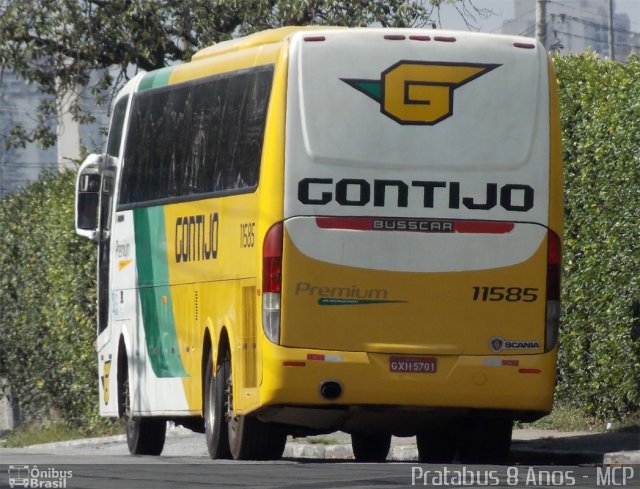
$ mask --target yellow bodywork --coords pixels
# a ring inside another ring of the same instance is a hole
[[[268,405],[330,405],[336,402],[321,398],[317,389],[323,380],[338,379],[345,387],[339,404],[360,404],[444,407],[468,407],[549,412],[551,408],[558,347],[545,354],[541,350],[524,354],[469,354],[468,345],[487,344],[487,325],[476,329],[465,327],[476,319],[472,308],[457,308],[455,301],[421,297],[435,283],[469,294],[473,285],[489,283],[512,283],[524,275],[533,277],[525,286],[545,290],[545,276],[537,271],[544,269],[547,247],[546,238],[532,257],[521,264],[501,269],[459,273],[419,274],[358,270],[317,261],[302,254],[285,234],[284,253],[289,269],[302,270],[317,284],[330,283],[335,277],[350,274],[372,288],[390,289],[391,295],[411,304],[390,305],[395,324],[389,324],[387,311],[381,322],[377,306],[357,310],[350,322],[369,325],[370,336],[349,336],[340,320],[331,316],[343,313],[337,309],[321,313],[325,328],[296,328],[292,321],[282,323],[282,346],[271,343],[262,332],[261,267],[263,240],[268,229],[283,218],[284,150],[289,36],[300,29],[289,28],[209,48],[198,53],[191,62],[172,69],[169,85],[217,74],[270,64],[276,66],[267,119],[258,189],[251,193],[169,205],[165,206],[165,225],[171,296],[181,360],[187,375],[182,381],[191,414],[201,415],[203,403],[203,350],[206,336],[210,336],[214,363],[222,336],[227,334],[231,350],[235,411],[242,415]],[[176,229],[178,219],[195,215],[209,216],[218,213],[218,259],[208,262],[176,262],[175,252],[180,236]],[[554,81],[550,83],[551,105],[551,146],[549,228],[562,237],[562,174],[557,92]],[[432,343],[421,343],[414,328],[398,339],[397,328],[415,322],[416,304],[428,300],[433,318],[455,313],[458,326],[441,338],[435,335]],[[437,356],[438,372],[424,376],[390,372],[388,359],[392,354]],[[290,318],[303,318],[314,311],[314,299],[294,296],[295,283],[284,269],[282,308]],[[513,335],[525,339],[532,323],[544,323],[544,308],[531,304],[531,315],[525,315]],[[498,321],[508,304],[486,304],[490,312],[481,317],[484,322]],[[242,226],[253,223],[254,237],[251,246],[243,246]],[[308,355],[327,355],[340,361],[309,361]],[[342,336],[341,349],[330,349],[330,337]],[[487,361],[498,358],[518,362],[499,366]],[[541,374],[522,374],[521,369],[540,370]],[[555,80],[552,66],[549,62],[550,80]],[[497,327],[496,334],[508,335]]]

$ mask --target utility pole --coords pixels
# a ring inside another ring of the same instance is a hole
[[[536,0],[536,14],[535,35],[536,39],[541,43],[546,51],[547,47],[547,19],[546,10],[547,0]]]
[[[608,42],[610,59],[615,60],[614,36],[613,15],[613,0],[609,0],[608,25]]]

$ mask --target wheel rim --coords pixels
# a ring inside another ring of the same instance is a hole
[[[205,428],[208,435],[213,436],[213,428],[215,425],[215,387],[214,380],[212,372],[210,373],[211,377],[208,386],[208,392],[207,399],[205,423],[206,423]]]

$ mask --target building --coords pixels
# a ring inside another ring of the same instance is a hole
[[[589,48],[603,56],[610,57],[608,41],[609,7],[609,0],[546,0],[547,29],[547,48],[564,53],[581,53]],[[615,0],[614,2],[613,22],[614,36],[614,59],[624,61],[630,53],[640,53],[640,34],[632,31],[629,15],[615,12]],[[514,18],[503,22],[502,33],[534,37],[535,33],[536,0],[515,0]]]
[[[37,86],[24,83],[11,72],[5,70],[0,85],[0,199],[7,194],[36,179],[40,171],[45,167],[56,164],[57,156],[57,146],[44,150],[33,144],[29,144],[24,148],[7,148],[7,139],[12,128],[19,124],[27,126],[31,125],[36,117],[39,103],[43,100]]]
[[[104,130],[108,125],[108,115],[105,109],[97,109],[94,104],[90,109],[96,115],[97,123],[86,126],[80,126],[72,120],[69,114],[62,114],[56,128],[60,143],[44,150],[36,144],[27,144],[25,148],[8,148],[6,143],[11,130],[19,124],[27,128],[33,127],[38,115],[38,107],[47,96],[43,95],[36,84],[27,84],[10,71],[6,70],[0,79],[0,199],[36,179],[43,168],[52,167],[60,168],[69,166],[68,156],[77,157],[82,147],[86,147],[90,151],[102,151],[105,139]],[[91,100],[88,96],[82,100]]]

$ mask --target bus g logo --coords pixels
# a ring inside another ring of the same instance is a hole
[[[502,65],[495,64],[405,61],[400,61],[381,73],[380,80],[356,79],[340,79],[379,103],[381,112],[388,117],[403,125],[434,125],[453,115],[453,91]]]

